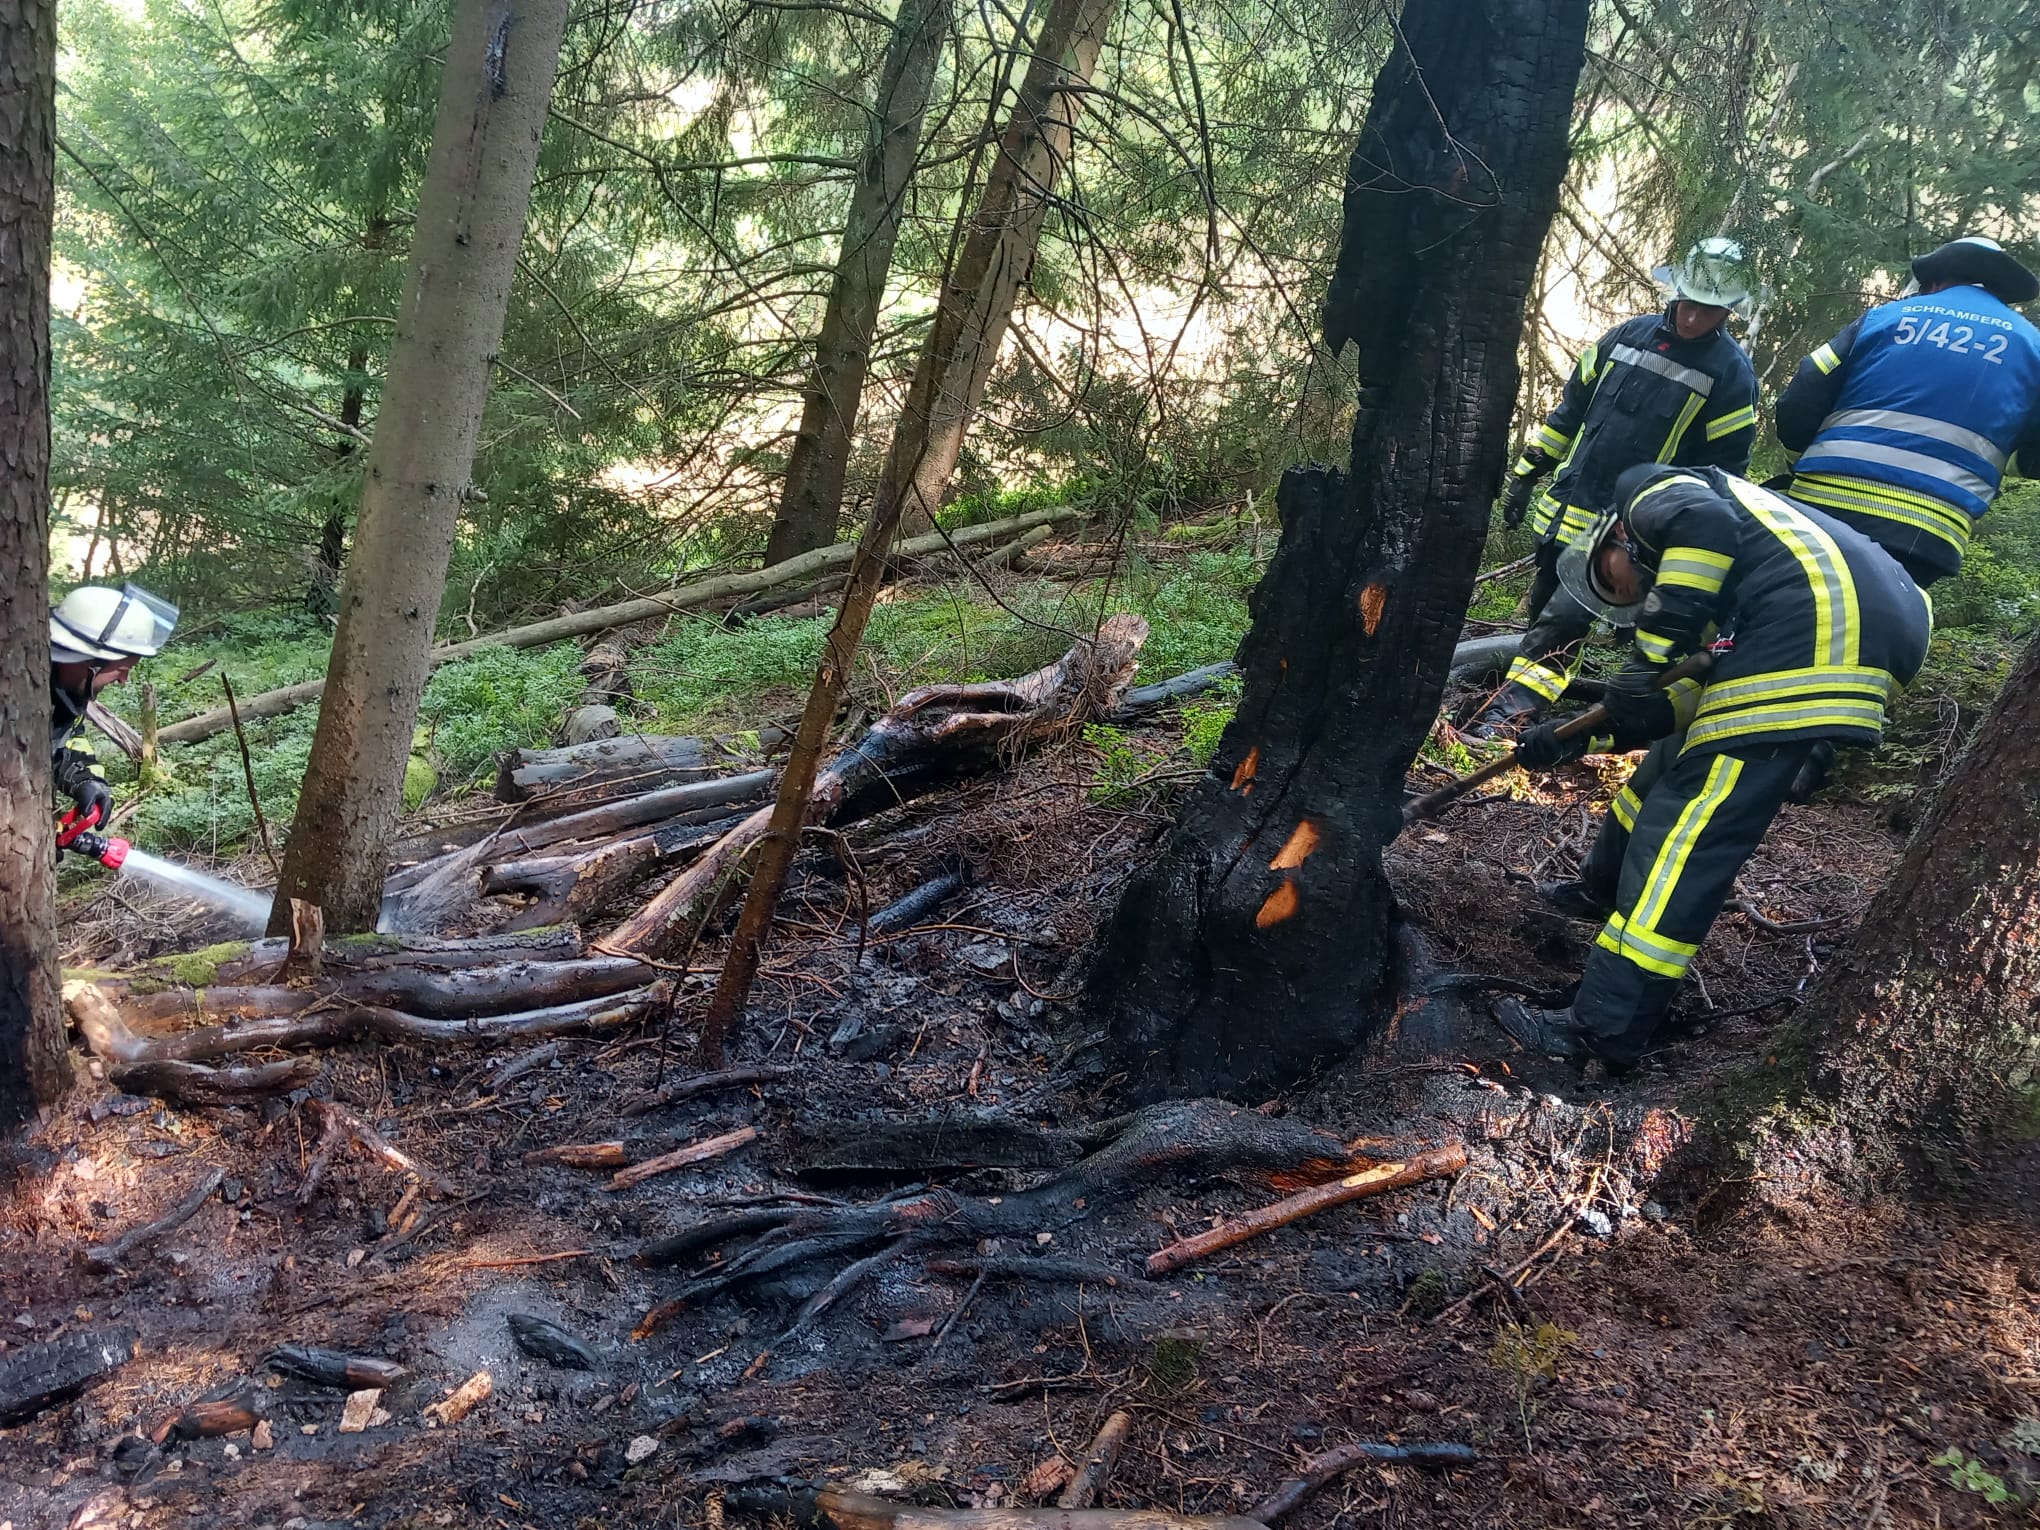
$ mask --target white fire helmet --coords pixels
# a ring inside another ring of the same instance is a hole
[[[51,611],[50,630],[52,661],[60,663],[104,663],[149,657],[158,653],[170,637],[179,616],[177,607],[130,583],[120,590],[90,585],[73,590]]]

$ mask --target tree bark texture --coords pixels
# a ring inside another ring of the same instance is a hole
[[[291,896],[318,904],[336,932],[372,929],[378,916],[388,845],[401,812],[403,777],[431,659],[433,633],[508,300],[566,19],[566,0],[461,0],[456,11],[403,302],[373,443],[314,747],[284,864],[272,924],[286,929]]]
[[[1290,471],[1279,490],[1283,540],[1251,603],[1252,625],[1238,652],[1246,688],[1235,718],[1160,859],[1133,881],[1102,940],[1088,995],[1135,1099],[1208,1092],[1259,1100],[1350,1050],[1371,1022],[1387,966],[1391,897],[1379,851],[1399,831],[1403,775],[1432,723],[1477,566],[1490,504],[1503,472],[1524,306],[1565,166],[1570,108],[1583,56],[1587,0],[1406,0],[1396,47],[1382,73],[1347,176],[1343,240],[1325,318],[1329,343],[1359,345],[1360,394],[1350,476],[1323,467]]]
[[[1809,1047],[1780,1046],[1775,1057],[1805,1082],[1805,1099],[1832,1134],[1814,1128],[1814,1156],[1849,1176],[1902,1160],[1950,1171],[1995,1141],[2031,1139],[2040,1120],[2040,639],[2029,644],[1977,733],[1948,776],[1844,955],[1827,969],[1791,1031]],[[1804,1124],[1805,1111],[1785,1117]]]
[[[60,1001],[54,906],[47,576],[50,445],[50,349],[49,296],[54,197],[56,20],[53,0],[0,0],[0,1131],[24,1120],[36,1101],[54,1099],[70,1082]]]
[[[901,0],[871,111],[869,137],[850,204],[841,255],[817,340],[814,370],[804,394],[803,414],[789,458],[780,506],[766,545],[767,566],[835,542],[842,496],[878,314],[886,288],[906,192],[917,158],[926,109],[943,41],[950,24],[951,0]]]
[[[979,204],[963,233],[963,244],[940,293],[935,321],[917,364],[875,496],[871,525],[901,523],[912,534],[928,530],[957,462],[970,417],[981,401],[1006,332],[1018,290],[1028,280],[1052,194],[1069,155],[1084,88],[1089,81],[1115,8],[1114,0],[1051,0]]]

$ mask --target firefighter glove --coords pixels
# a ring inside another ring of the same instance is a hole
[[[1560,739],[1557,735],[1558,721],[1546,721],[1527,731],[1518,739],[1515,749],[1517,763],[1530,768],[1550,768],[1581,757],[1586,751],[1588,739],[1584,731],[1572,738]]]
[[[113,797],[106,783],[98,777],[82,773],[69,789],[69,793],[76,806],[79,818],[83,823],[103,828],[113,812]]]
[[[1500,497],[1503,523],[1510,531],[1519,528],[1527,516],[1536,488],[1536,479],[1532,474],[1513,474]]]

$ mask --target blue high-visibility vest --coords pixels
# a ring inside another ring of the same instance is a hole
[[[1960,566],[1973,523],[1993,501],[2013,452],[2040,420],[2040,330],[1981,287],[1961,286],[1885,304],[1866,314],[1845,357],[1824,346],[1809,359],[1824,370],[1843,367],[1840,397],[1795,465],[1793,495],[1847,520],[1892,548],[1951,572]]]

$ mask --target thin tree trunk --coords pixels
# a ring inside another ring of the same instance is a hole
[[[943,287],[933,330],[923,349],[876,494],[872,524],[877,526],[884,503],[897,497],[905,502],[896,511],[909,535],[927,531],[955,468],[970,418],[981,401],[1006,333],[1018,291],[1028,280],[1052,196],[1069,153],[1082,99],[1115,9],[1115,0],[1051,0],[982,198],[968,226],[963,250]]]
[[[1789,1192],[1813,1170],[1850,1183],[1899,1164],[1954,1174],[1996,1143],[2031,1140],[2040,1121],[2040,639],[2029,644],[1981,727],[1949,774],[1844,955],[1826,971],[1804,1008],[1753,1074],[1760,1093],[1731,1088],[1716,1101],[1743,1118],[1730,1123],[1732,1136],[1748,1130],[1753,1102],[1768,1193]]]
[[[801,422],[789,457],[781,504],[767,543],[767,565],[833,543],[877,317],[886,288],[908,182],[916,162],[927,105],[943,41],[951,21],[951,0],[901,0],[872,109],[870,135],[850,206],[840,260],[817,341],[815,368],[805,394]]]
[[[1070,141],[1078,97],[1061,86],[1088,79],[1112,10],[1112,0],[1053,0],[981,202],[944,288],[893,438],[870,517],[846,577],[841,603],[799,723],[742,912],[703,1027],[704,1057],[713,1058],[742,1013],[804,824],[831,724],[851,676],[854,658],[885,575],[886,561],[904,515],[932,524],[931,482],[936,496],[954,465],[971,400],[959,394],[996,353],[1017,287],[1031,261],[1046,204]]]
[[[60,1003],[54,904],[47,577],[50,446],[50,287],[54,176],[56,18],[53,0],[0,0],[0,1131],[25,1120],[36,1102],[54,1100],[71,1082]]]
[[[1393,901],[1380,850],[1399,831],[1403,775],[1433,720],[1477,567],[1490,505],[1502,477],[1525,304],[1566,164],[1569,114],[1583,55],[1588,0],[1409,0],[1347,175],[1343,239],[1325,318],[1329,344],[1358,343],[1361,385],[1350,476],[1327,469],[1292,470],[1281,484],[1282,542],[1251,603],[1253,623],[1238,656],[1246,687],[1235,718],[1160,859],[1131,884],[1103,937],[1086,1008],[1137,1099],[1210,1092],[1259,1101],[1351,1048],[1378,1012]]]
[[[389,842],[401,812],[403,779],[430,659],[433,633],[507,304],[566,19],[566,0],[461,0],[456,12],[397,335],[392,349],[315,742],[281,876],[271,926],[287,930],[292,896],[322,907],[334,932],[370,930],[377,920]]]
[[[342,572],[345,549],[346,517],[337,503],[329,511],[323,523],[306,602],[308,611],[320,617],[331,613]],[[368,354],[365,345],[357,343],[350,350],[339,416],[340,424],[354,429],[360,427],[365,401]],[[341,434],[333,448],[336,459],[344,463],[353,453],[357,444],[352,435]]]

